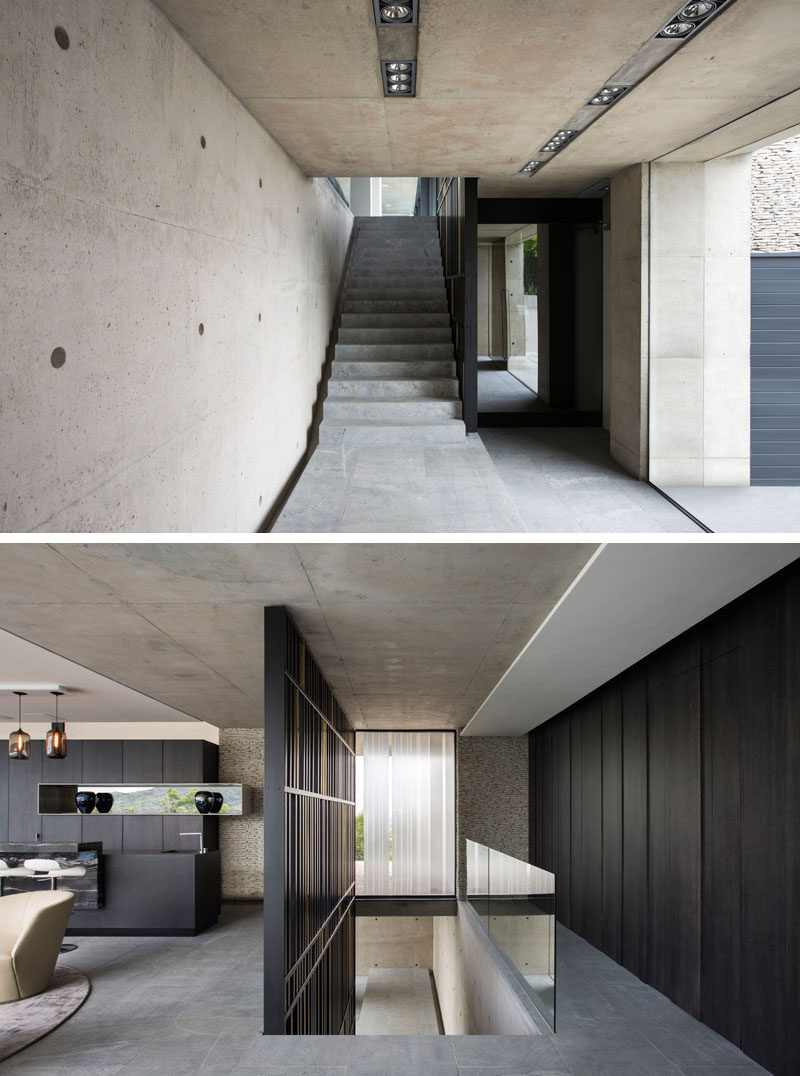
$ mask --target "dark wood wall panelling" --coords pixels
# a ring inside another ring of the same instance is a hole
[[[728,1039],[777,1076],[800,1073],[800,932],[797,928],[800,885],[800,565],[797,561],[531,733],[531,861],[556,872],[559,920]]]
[[[448,177],[436,180],[436,208],[447,292],[464,420],[468,432],[476,432],[478,423],[477,316],[477,213],[478,206],[477,187],[478,182],[476,178]]]
[[[265,673],[264,1034],[353,1034],[355,1029],[355,864],[354,857],[355,777],[354,735],[345,714],[284,607],[265,608]]]
[[[167,818],[160,816],[133,818],[97,815],[38,816],[37,786],[41,782],[94,784],[184,782],[216,782],[218,778],[218,747],[203,740],[68,740],[67,759],[53,760],[45,757],[43,741],[33,740],[31,760],[11,763],[5,751],[0,753],[0,839],[12,842],[59,842],[102,841],[104,852],[149,852],[199,849],[199,837],[179,837],[181,831],[202,829],[205,848],[217,851],[219,820],[197,814]]]

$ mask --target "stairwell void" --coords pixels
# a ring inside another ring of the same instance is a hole
[[[355,239],[346,272],[341,319],[319,434],[320,444],[429,444],[463,442],[465,436],[436,219],[432,217],[392,218],[355,218]]]

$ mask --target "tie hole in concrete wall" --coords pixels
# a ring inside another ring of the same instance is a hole
[[[62,347],[57,347],[52,352],[50,358],[51,364],[55,369],[59,369],[64,366],[66,359],[66,350]]]
[[[55,26],[54,34],[56,42],[62,50],[68,50],[70,43],[68,34],[64,27],[60,26]]]
[[[206,147],[206,139],[204,135],[201,135],[200,140],[201,148],[205,149]]]
[[[198,331],[201,336],[204,334],[204,324],[200,323],[198,327]]]

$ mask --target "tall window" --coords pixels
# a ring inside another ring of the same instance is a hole
[[[373,896],[413,896],[452,895],[455,890],[455,790],[454,734],[438,732],[362,732],[356,737],[356,841],[357,893]]]

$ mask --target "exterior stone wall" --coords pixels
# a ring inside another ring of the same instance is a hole
[[[219,763],[220,781],[237,782],[249,787],[251,798],[250,812],[245,818],[220,822],[220,840],[223,899],[263,899],[263,829],[264,733],[262,729],[221,729],[219,741]]]
[[[800,136],[793,137],[756,151],[752,158],[752,251],[760,253],[781,253],[800,252]]]
[[[457,740],[457,811],[458,869],[457,893],[462,899],[466,893],[465,840],[471,839],[524,861],[528,860],[528,814],[529,810],[528,763],[528,738],[524,737],[464,737]]]

